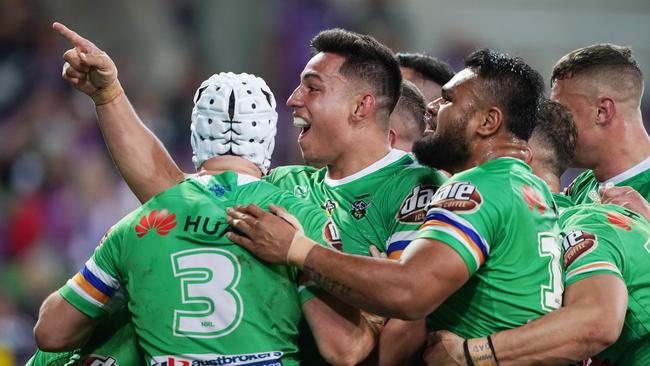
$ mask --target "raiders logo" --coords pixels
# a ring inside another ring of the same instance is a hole
[[[326,224],[323,229],[323,236],[328,243],[337,250],[342,251],[342,243],[340,235],[338,229],[334,223],[330,218]]]
[[[438,189],[431,202],[428,208],[442,208],[452,212],[469,213],[477,211],[482,204],[482,197],[476,186],[469,182],[453,182],[455,183],[448,184]]]
[[[597,240],[596,235],[578,230],[568,233],[563,240],[564,256],[564,268],[566,269],[580,257],[594,250],[597,246]]]
[[[366,216],[366,211],[370,204],[362,200],[358,200],[352,203],[352,207],[350,210],[350,212],[355,219],[359,220]]]
[[[405,223],[419,223],[423,222],[426,215],[426,207],[433,197],[438,187],[434,186],[426,186],[418,185],[413,188],[411,192],[404,200],[397,214],[397,221]]]

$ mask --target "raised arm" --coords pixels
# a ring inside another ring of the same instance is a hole
[[[100,128],[109,151],[121,175],[139,200],[145,202],[158,193],[176,184],[184,179],[184,175],[170,156],[162,144],[140,119],[131,105],[119,82],[117,68],[109,56],[91,42],[59,23],[54,23],[52,28],[69,41],[73,48],[68,50],[64,54],[63,78],[75,88],[90,96],[95,104]]]

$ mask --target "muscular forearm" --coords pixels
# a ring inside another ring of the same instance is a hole
[[[543,324],[539,319],[523,327],[498,333],[492,336],[496,356],[501,366],[515,365],[563,365],[589,358],[607,346],[591,338],[581,325],[599,318],[597,313],[574,311],[573,309],[563,308],[543,317]]]
[[[627,293],[624,282],[612,275],[598,275],[577,282],[569,287],[565,293],[565,306],[538,319],[522,327],[500,332],[492,336],[495,352],[500,365],[565,365],[571,362],[583,360],[595,355],[616,341],[622,328],[627,306]]]
[[[426,320],[422,319],[414,321],[405,321],[397,319],[390,319],[382,331],[376,348],[371,355],[363,364],[368,366],[373,365],[383,365],[387,366],[398,365],[418,365],[422,364],[422,357],[427,338]]]
[[[379,330],[375,324],[370,324],[361,314],[359,310],[341,302],[330,295],[324,293],[304,303],[302,309],[323,358],[332,365],[354,365],[365,359],[374,346]]]
[[[96,325],[97,321],[86,316],[70,305],[58,292],[53,292],[43,303],[39,312],[39,318],[34,328],[34,334],[37,345],[41,350],[52,352],[68,351],[83,346],[91,336],[92,332]]]
[[[184,179],[184,175],[169,155],[162,144],[150,130],[140,120],[125,94],[123,94],[111,102],[96,107],[100,127],[110,153],[119,171],[140,202],[145,202],[158,193],[176,184]]]
[[[400,261],[348,255],[318,246],[311,250],[304,263],[303,270],[324,289],[352,305],[382,316],[411,320],[423,318],[431,312],[467,279],[467,272],[461,259],[445,260],[444,251],[452,249],[441,244],[433,244],[420,241],[411,244]],[[419,251],[417,255],[406,254]],[[460,266],[462,272],[459,276],[458,266]]]

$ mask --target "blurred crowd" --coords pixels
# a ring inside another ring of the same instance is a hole
[[[108,228],[127,212],[137,207],[137,201],[119,176],[106,151],[96,120],[92,103],[87,96],[73,90],[61,79],[62,53],[67,47],[49,27],[57,15],[50,12],[53,5],[36,1],[6,0],[0,3],[0,247],[0,366],[23,362],[35,349],[32,330],[42,300],[80,267]],[[279,131],[273,165],[301,163],[285,100],[298,81],[298,75],[308,56],[306,46],[310,38],[320,30],[335,26],[372,34],[395,50],[421,52],[429,51],[403,49],[404,39],[412,30],[391,1],[373,0],[363,2],[363,12],[341,12],[340,1],[311,1],[289,0],[264,2],[262,11],[270,11],[268,24],[255,25],[264,32],[264,41],[249,33],[240,36],[255,53],[247,66],[267,81],[278,97]],[[148,15],[164,26],[167,33],[180,34],[185,48],[175,51],[171,69],[178,71],[178,75],[169,75],[175,87],[163,88],[142,76],[141,70],[151,65],[136,65],[128,50],[108,38],[92,35],[91,39],[106,40],[109,44],[104,46],[115,59],[121,73],[120,79],[140,116],[162,141],[184,171],[192,171],[189,137],[189,117],[195,90],[202,80],[219,71],[251,71],[223,61],[229,54],[216,56],[200,33],[204,12],[211,7],[194,1],[165,1],[162,10],[145,1],[130,5],[120,2],[122,9],[137,13],[140,7],[159,11]],[[469,42],[436,55],[459,66],[462,57],[473,45]],[[234,52],[232,56],[235,64],[242,53]]]

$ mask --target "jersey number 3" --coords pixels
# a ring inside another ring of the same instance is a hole
[[[175,277],[180,277],[182,304],[197,310],[174,310],[173,327],[174,336],[198,338],[215,338],[224,336],[235,330],[243,318],[243,304],[242,299],[236,288],[240,278],[241,268],[237,258],[229,252],[221,249],[211,248],[202,248],[177,252],[171,255],[173,272]]]

